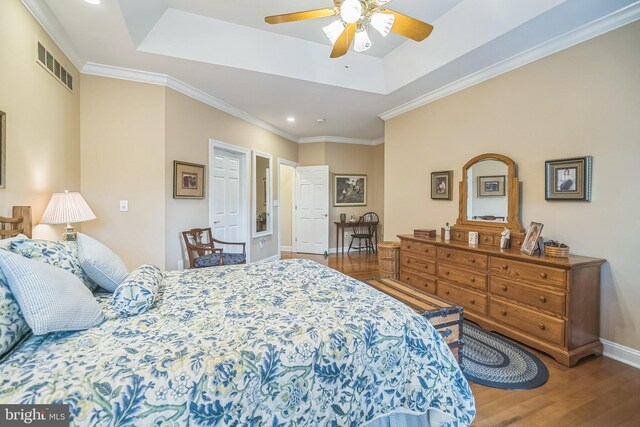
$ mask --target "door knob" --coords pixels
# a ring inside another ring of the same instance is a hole
[[[325,214],[322,215],[325,217],[327,217],[329,215],[325,213]]]

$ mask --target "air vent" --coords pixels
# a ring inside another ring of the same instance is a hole
[[[40,43],[38,43],[37,58],[37,62],[47,70],[63,84],[69,89],[73,91],[73,80],[72,76],[44,46]]]

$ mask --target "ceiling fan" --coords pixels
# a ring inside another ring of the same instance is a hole
[[[274,24],[329,17],[339,16],[338,20],[322,29],[334,46],[330,57],[335,58],[345,55],[355,38],[354,50],[361,52],[372,46],[367,31],[368,24],[384,36],[388,35],[390,31],[400,34],[415,41],[420,42],[430,35],[433,29],[432,25],[383,7],[391,0],[334,0],[334,7],[271,16],[265,17],[265,23]]]

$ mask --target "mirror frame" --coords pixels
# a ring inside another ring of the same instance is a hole
[[[273,158],[271,154],[253,150],[252,153],[252,195],[253,199],[252,208],[252,237],[255,238],[272,235],[273,231],[273,226],[272,213],[273,207],[272,190]],[[260,157],[268,159],[268,172],[266,175],[266,201],[265,210],[267,217],[265,231],[257,231],[257,191],[258,191],[256,179],[257,175],[257,157]]]
[[[514,232],[518,233],[522,232],[522,228],[519,218],[519,181],[516,175],[516,166],[514,161],[510,157],[495,153],[485,153],[477,156],[468,161],[462,168],[462,179],[459,184],[459,215],[456,224],[463,226],[476,228],[481,230],[500,231],[505,227]],[[508,168],[507,174],[508,192],[508,210],[506,222],[488,222],[471,220],[467,219],[467,193],[469,190],[467,184],[467,175],[468,169],[477,163],[486,160],[497,160],[506,164]]]

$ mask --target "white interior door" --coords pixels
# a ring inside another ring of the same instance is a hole
[[[298,252],[321,254],[328,250],[329,240],[329,225],[328,221],[329,205],[329,167],[325,166],[296,167],[296,226],[295,247]]]
[[[242,178],[243,154],[218,149],[214,149],[212,187],[212,207],[211,225],[214,237],[219,240],[231,242],[247,242],[247,238],[243,216]],[[241,252],[241,247],[237,245],[215,245],[223,248],[224,252],[231,253]]]

